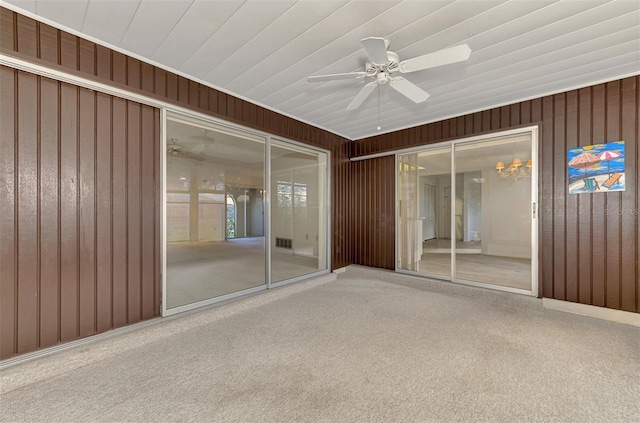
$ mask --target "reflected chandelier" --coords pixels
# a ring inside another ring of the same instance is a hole
[[[532,160],[529,159],[524,167],[522,166],[522,162],[519,158],[515,158],[510,165],[506,169],[504,162],[501,161],[497,162],[495,169],[497,170],[499,176],[506,179],[513,181],[523,178],[530,177],[531,173],[532,164]]]

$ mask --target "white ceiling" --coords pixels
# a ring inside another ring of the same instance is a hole
[[[300,1],[126,0],[10,0],[3,5],[78,34],[258,104],[349,138],[356,139],[553,93],[640,73],[640,0],[597,1],[515,1],[493,0],[473,1]],[[306,76],[362,70],[366,58],[359,40],[370,36],[382,36],[390,40],[390,50],[397,52],[402,60],[463,43],[468,44],[473,51],[468,61],[404,75],[408,79],[432,95],[425,103],[415,104],[384,85],[380,92],[380,123],[383,131],[377,132],[377,99],[375,93],[357,110],[348,112],[344,109],[364,84],[365,80],[348,80],[311,84],[306,81]]]

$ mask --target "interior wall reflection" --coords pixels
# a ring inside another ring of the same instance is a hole
[[[533,164],[531,157],[531,138],[529,134],[456,145],[454,150],[456,171],[456,196],[460,214],[460,231],[457,241],[460,247],[456,251],[456,278],[531,291],[531,231],[532,219],[531,206],[532,202],[531,171]],[[509,167],[502,167],[501,163],[510,163]]]
[[[451,187],[451,147],[445,147],[398,156],[398,231],[399,236],[398,247],[398,268],[440,277],[451,278],[451,209],[450,205]]]
[[[263,201],[264,185],[265,139],[238,131],[219,130],[204,123],[167,119],[166,181],[166,286],[167,310],[265,284],[264,206]]]
[[[271,281],[276,282],[327,269],[326,211],[327,161],[326,153],[307,151],[285,142],[272,140],[271,148]]]
[[[535,160],[532,156],[532,138],[530,133],[495,137],[481,141],[456,143],[445,147],[433,147],[413,153],[398,155],[398,269],[454,280],[476,282],[525,291],[532,291],[532,202],[533,197],[531,176]]]

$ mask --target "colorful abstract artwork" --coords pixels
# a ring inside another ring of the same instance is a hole
[[[604,144],[599,144],[568,149],[568,182],[569,194],[625,191],[625,141],[617,141]]]

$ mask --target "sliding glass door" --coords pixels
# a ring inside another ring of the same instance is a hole
[[[438,277],[450,277],[451,273],[451,209],[450,205],[451,185],[451,147],[430,149],[426,151],[398,155],[398,197],[399,201],[398,214],[399,233],[398,248],[398,269],[408,270]]]
[[[166,308],[171,309],[259,286],[265,284],[265,250],[262,205],[262,195],[264,188],[265,138],[246,133],[215,127],[199,121],[176,118],[167,119],[166,130],[167,144],[166,163]]]
[[[271,284],[319,271],[327,268],[326,209],[327,175],[327,153],[310,151],[283,141],[271,140],[271,234],[270,238],[271,248]]]
[[[531,291],[532,225],[532,194],[531,173],[533,165],[530,135],[520,135],[463,144],[456,144],[454,148],[456,189],[456,241],[459,246],[456,250],[455,279],[493,284],[527,291]]]
[[[535,165],[537,130],[531,129],[501,135],[454,142],[398,154],[398,212],[397,270],[471,284],[491,285],[507,291],[537,294],[536,256],[537,247],[536,240],[537,228],[534,216],[537,190]]]
[[[164,314],[170,314],[266,288],[272,283],[288,283],[329,269],[327,248],[328,216],[327,194],[328,190],[328,153],[282,140],[277,140],[247,131],[177,114],[168,114],[166,121],[164,228]]]

